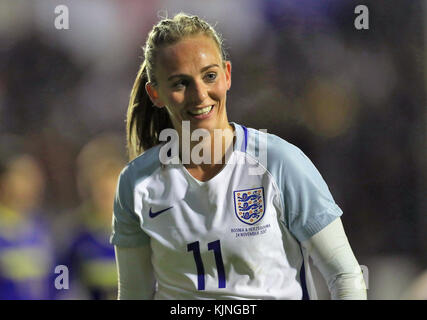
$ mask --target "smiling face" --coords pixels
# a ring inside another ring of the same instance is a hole
[[[201,128],[209,130],[230,128],[226,112],[226,94],[231,85],[231,65],[229,61],[223,62],[220,52],[215,42],[210,38],[204,35],[196,35],[187,37],[174,44],[160,49],[157,57],[155,74],[156,84],[147,83],[146,88],[147,92],[156,107],[166,107],[175,129],[181,133],[182,121],[190,121],[190,130]]]

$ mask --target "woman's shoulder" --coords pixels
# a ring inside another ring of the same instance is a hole
[[[143,179],[147,177],[152,175],[160,166],[159,155],[160,145],[157,145],[145,151],[140,155],[134,159],[129,162],[123,169],[120,174],[120,178],[125,178],[128,180],[134,180],[132,181]]]
[[[248,128],[248,145],[247,152],[253,155],[257,158],[261,159],[265,158],[267,161],[267,167],[276,164],[284,164],[301,160],[301,158],[306,159],[304,152],[300,148],[284,139],[274,134],[270,133],[265,129],[256,130],[252,128]]]

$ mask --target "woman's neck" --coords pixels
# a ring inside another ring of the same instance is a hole
[[[204,181],[208,180],[217,174],[227,162],[230,155],[232,154],[235,141],[234,127],[229,124],[226,129],[216,129],[212,131],[208,131],[209,135],[204,136],[198,141],[190,141],[190,147],[184,148],[181,137],[180,152],[180,159],[189,159],[189,162],[183,163],[185,167],[190,173],[194,177],[200,181]],[[188,152],[191,154],[183,156],[183,152]]]

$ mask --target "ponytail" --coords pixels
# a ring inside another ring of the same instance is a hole
[[[127,122],[126,126],[127,140],[127,145],[129,160],[133,160],[144,151],[158,144],[160,132],[164,129],[173,127],[171,120],[165,108],[158,108],[154,106],[145,89],[145,85],[148,81],[148,78],[146,68],[146,62],[144,61],[139,70],[131,92],[127,113]]]

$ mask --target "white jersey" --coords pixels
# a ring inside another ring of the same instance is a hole
[[[151,148],[127,165],[120,175],[114,208],[112,244],[127,247],[134,247],[149,243],[152,250],[152,263],[157,281],[156,299],[315,299],[316,295],[310,273],[307,255],[299,244],[314,235],[342,214],[323,179],[313,164],[300,149],[276,136],[231,123],[235,127],[236,139],[230,160],[217,175],[208,181],[202,183],[190,175],[183,165],[162,165],[159,160],[159,152],[162,145]],[[258,145],[262,134],[267,141],[267,163],[261,164],[257,159]],[[265,169],[262,174],[250,174],[250,169],[262,165]]]

